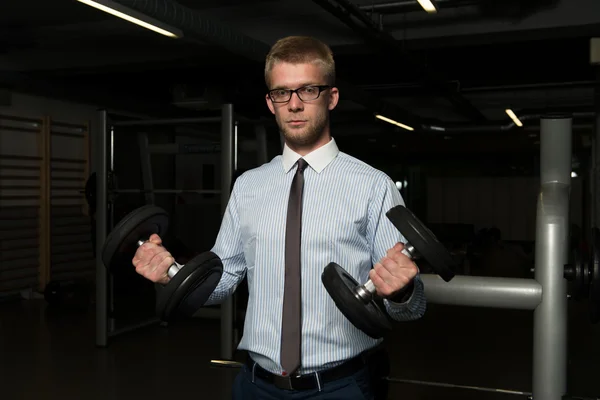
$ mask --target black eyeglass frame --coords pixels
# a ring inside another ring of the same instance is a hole
[[[293,90],[291,89],[273,89],[268,91],[268,95],[270,99],[273,103],[286,103],[290,101],[293,94],[295,93],[302,102],[308,101],[313,101],[319,99],[320,95],[324,90],[330,89],[334,86],[328,85],[308,85]],[[315,88],[319,89],[319,91],[314,99],[307,100],[303,100],[299,92],[300,91],[307,88]],[[280,90],[284,90],[288,92],[288,96],[287,100],[280,101],[276,101],[273,99],[272,92],[278,91]]]

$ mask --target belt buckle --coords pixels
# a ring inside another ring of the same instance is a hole
[[[286,377],[278,375],[275,375],[274,380],[274,382],[275,386],[281,389],[291,390],[295,390],[292,384],[292,377],[291,375]]]
[[[275,385],[281,389],[292,390],[298,390],[293,386],[292,382],[292,378],[300,378],[302,374],[296,373],[287,376],[275,375],[275,379],[274,381]]]

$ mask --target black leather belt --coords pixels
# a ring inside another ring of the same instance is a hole
[[[264,369],[257,364],[248,356],[246,363],[251,373],[254,368],[254,376],[274,385],[280,389],[301,391],[302,390],[312,390],[321,388],[325,384],[355,374],[367,366],[369,355],[374,353],[370,352],[367,354],[362,354],[347,361],[335,367],[315,373],[311,373],[299,376],[283,376],[272,373]]]

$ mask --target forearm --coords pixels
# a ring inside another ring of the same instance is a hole
[[[413,281],[412,286],[412,292],[404,293],[394,297],[393,299],[384,299],[384,305],[389,316],[396,321],[410,321],[418,319],[422,317],[426,310],[426,301],[423,282],[418,275]]]

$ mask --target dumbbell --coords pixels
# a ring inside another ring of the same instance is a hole
[[[372,338],[381,338],[384,334],[392,329],[390,321],[386,314],[377,304],[376,287],[370,279],[363,284],[359,284],[344,268],[332,261],[325,268],[321,276],[322,282],[337,307],[348,320],[356,327]],[[422,258],[428,262],[434,272],[448,283],[454,276],[455,262],[445,247],[439,242],[434,234],[406,207],[399,205],[389,210],[385,215],[407,240],[402,252],[413,261]]]
[[[203,306],[213,292],[221,278],[223,270],[220,258],[212,252],[205,252],[196,256],[183,265],[175,262],[168,269],[169,282],[158,291],[156,311],[160,319],[167,322],[177,317],[188,317],[192,315]],[[169,225],[169,217],[166,211],[159,207],[152,205],[145,205],[129,213],[115,226],[106,239],[102,252],[102,259],[105,266],[112,272],[119,268],[130,266],[135,253],[140,246],[147,242],[153,233],[165,238]]]

